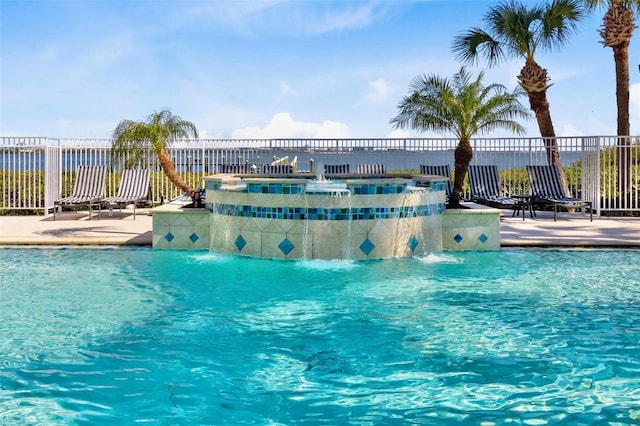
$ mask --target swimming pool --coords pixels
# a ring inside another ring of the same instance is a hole
[[[408,424],[634,424],[640,423],[640,251],[614,250],[599,251],[509,250],[482,252],[452,252],[428,257],[359,262],[327,261],[272,261],[199,252],[117,248],[110,249],[0,249],[0,424]]]

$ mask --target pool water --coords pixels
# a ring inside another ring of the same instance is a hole
[[[640,423],[640,251],[610,250],[603,251],[507,250],[488,252],[452,252],[424,257],[371,262],[315,261],[290,262],[237,257],[201,252],[136,249],[11,249],[0,249],[0,424],[160,424],[264,425],[319,424],[528,424],[603,424],[628,425]]]

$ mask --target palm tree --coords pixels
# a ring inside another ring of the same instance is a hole
[[[525,129],[515,119],[530,119],[530,113],[517,99],[525,93],[519,88],[510,93],[503,85],[497,84],[483,85],[484,72],[480,72],[474,81],[470,73],[463,67],[450,80],[434,74],[415,77],[409,86],[410,94],[402,99],[398,106],[399,114],[390,121],[397,128],[409,128],[420,131],[434,131],[440,133],[453,132],[459,141],[454,154],[455,168],[453,193],[450,198],[450,207],[458,207],[469,164],[473,156],[473,150],[470,141],[475,134],[485,134],[500,128],[510,130],[517,134],[525,134]]]
[[[631,189],[631,151],[629,105],[630,90],[629,57],[628,51],[633,31],[637,28],[635,24],[635,15],[640,14],[640,0],[584,0],[586,7],[590,10],[605,6],[607,10],[603,18],[603,26],[599,32],[604,46],[612,48],[615,62],[616,90],[617,116],[617,130],[619,149],[618,153],[619,159],[619,183],[621,192],[628,193]]]
[[[519,83],[528,95],[531,108],[535,114],[540,132],[545,144],[548,162],[560,167],[561,161],[546,93],[551,84],[547,71],[535,61],[535,54],[538,50],[559,48],[565,44],[584,14],[578,0],[557,0],[530,8],[515,0],[502,2],[490,8],[484,18],[488,31],[478,28],[474,28],[454,38],[452,49],[459,59],[467,63],[475,63],[480,55],[484,56],[491,67],[503,61],[514,58],[525,58],[525,63],[518,77]]]
[[[183,120],[178,116],[172,114],[167,108],[151,113],[144,121],[122,120],[112,133],[112,157],[125,157],[125,166],[130,167],[138,161],[151,149],[155,154],[165,174],[174,185],[187,194],[195,201],[197,197],[197,191],[185,183],[178,173],[168,153],[168,146],[177,139],[192,138],[198,138],[198,132],[196,127],[193,123]]]

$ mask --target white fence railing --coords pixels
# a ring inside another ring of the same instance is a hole
[[[448,164],[454,170],[454,151],[458,141],[451,138],[408,138],[404,139],[275,139],[253,140],[218,139],[177,141],[170,149],[170,155],[183,180],[194,188],[202,187],[203,177],[218,172],[223,164],[268,164],[286,157],[296,165],[298,171],[314,171],[314,164],[349,164],[354,171],[356,164],[384,164],[389,172],[417,173],[421,164],[432,165]],[[54,200],[71,192],[74,172],[78,165],[108,165],[110,169],[107,185],[107,195],[115,195],[121,164],[111,158],[111,139],[52,139],[40,137],[26,138],[0,137],[0,212],[15,210],[47,211],[52,209]],[[633,213],[640,212],[640,138],[596,137],[556,138],[569,189],[573,195],[592,200],[598,214],[605,212]],[[493,164],[498,166],[504,193],[513,195],[528,193],[527,165],[547,164],[547,155],[542,138],[479,138],[472,141],[474,152],[473,164]],[[151,200],[154,204],[181,195],[162,172],[154,155],[150,153],[138,166],[151,169]]]

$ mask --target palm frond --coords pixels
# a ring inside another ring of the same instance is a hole
[[[517,120],[530,118],[530,112],[517,100],[525,94],[523,90],[518,88],[512,92],[508,92],[502,84],[483,85],[484,72],[480,72],[475,78],[463,67],[450,80],[436,75],[420,76],[413,79],[410,85],[410,94],[402,99],[398,106],[399,114],[390,121],[396,128],[409,129],[420,131],[433,131],[441,134],[452,133],[461,140],[468,140],[476,134],[489,132],[501,128],[507,129],[520,134],[524,132],[524,127]]]
[[[588,11],[592,11],[598,9],[609,9],[612,5],[614,0],[582,0],[583,5]],[[626,8],[632,11],[636,17],[637,16],[640,15],[640,0],[621,0],[621,4]]]
[[[533,58],[538,48],[553,49],[563,46],[574,32],[578,24],[584,17],[584,11],[580,0],[555,0],[550,4],[536,5],[530,6],[517,0],[506,0],[492,6],[484,16],[485,29],[474,28],[455,37],[452,46],[452,50],[463,63],[476,63],[479,56],[483,56],[489,66],[493,66],[500,62],[518,57],[523,58]],[[639,0],[621,0],[634,2]]]
[[[490,34],[478,28],[474,28],[464,33],[460,34],[454,38],[451,49],[457,59],[463,63],[472,64],[476,64],[480,57],[484,57],[490,65],[497,64],[504,60],[505,55],[500,42],[492,37]]]
[[[540,43],[550,50],[562,47],[566,44],[570,36],[574,34],[578,23],[584,19],[585,13],[580,3],[576,0],[554,0],[544,11],[541,21],[542,25],[540,32]]]
[[[145,121],[122,120],[116,127],[112,133],[112,158],[117,159],[124,159],[125,165],[129,167],[139,161],[151,149],[156,155],[167,149],[168,145],[178,139],[183,139],[192,137],[197,138],[198,132],[194,124],[188,121],[183,120],[178,116],[173,115],[168,109],[164,108],[149,115]]]

